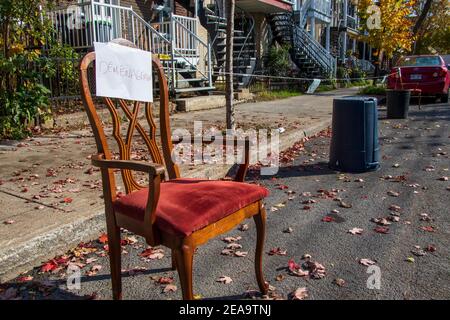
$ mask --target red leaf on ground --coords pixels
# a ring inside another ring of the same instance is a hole
[[[424,226],[420,228],[424,231],[431,232],[435,232],[435,230],[433,226]]]
[[[69,197],[65,197],[67,198],[64,198],[62,202],[65,203],[70,203],[74,200],[73,199]]]
[[[326,217],[322,218],[322,222],[332,222],[336,220],[332,217],[330,216],[329,216],[324,216]]]
[[[389,233],[389,228],[387,227],[379,227],[381,226],[377,227],[374,230],[375,232],[385,234]]]
[[[296,264],[294,260],[292,259],[291,258],[288,262],[288,269],[292,272],[300,268],[300,265]]]
[[[54,270],[58,268],[58,265],[55,260],[50,260],[41,266],[41,272],[49,272]]]
[[[101,235],[100,235],[98,239],[98,242],[102,244],[106,244],[108,241],[108,237],[106,233],[105,233]]]

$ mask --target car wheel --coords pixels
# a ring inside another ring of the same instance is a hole
[[[441,96],[441,103],[448,103],[449,99],[449,93],[448,93],[446,94],[445,94]]]

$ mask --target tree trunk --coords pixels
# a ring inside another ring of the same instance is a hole
[[[431,8],[432,2],[432,0],[427,0],[425,3],[425,4],[422,11],[413,28],[413,36],[417,36]],[[414,42],[413,51],[414,55],[416,52],[418,39],[417,38]]]
[[[226,90],[226,119],[227,129],[235,130],[234,108],[233,101],[233,44],[234,26],[234,22],[235,0],[227,0],[226,3],[227,32],[226,37],[226,62],[225,66]]]
[[[413,35],[416,35],[420,29],[424,21],[430,10],[432,4],[432,0],[426,0],[425,4],[421,13],[413,28]]]

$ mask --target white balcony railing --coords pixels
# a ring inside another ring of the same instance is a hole
[[[185,69],[195,70],[199,77],[207,80],[212,87],[211,50],[210,46],[197,36],[197,19],[189,18],[175,15],[171,15],[168,20],[159,24],[151,24],[147,22],[129,7],[125,7],[97,2],[84,2],[50,12],[48,16],[55,30],[54,36],[57,41],[77,49],[85,49],[92,48],[94,42],[107,42],[117,38],[123,38],[129,40],[139,48],[157,54],[163,60],[169,81],[174,90],[177,86],[178,77],[175,63],[183,64]]]

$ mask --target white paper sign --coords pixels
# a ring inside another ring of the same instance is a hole
[[[321,82],[321,80],[319,79],[314,79],[310,86],[309,87],[306,93],[309,94],[313,94],[319,86]]]
[[[95,42],[94,45],[96,57],[96,92],[97,96],[116,98],[146,102],[153,102],[152,71],[152,59],[151,52],[149,52],[112,43],[101,43]]]

